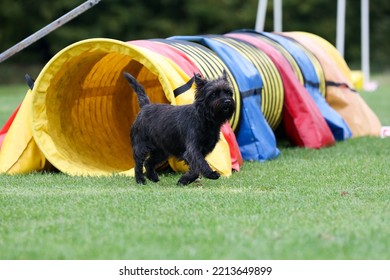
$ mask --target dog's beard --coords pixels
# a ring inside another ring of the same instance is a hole
[[[230,120],[231,116],[232,117],[235,110],[235,104],[233,100],[227,99],[218,99],[220,100],[216,100],[212,103],[211,110],[211,115],[212,113],[214,119],[221,123],[223,123],[226,121]]]

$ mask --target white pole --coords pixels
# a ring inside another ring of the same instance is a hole
[[[277,32],[282,32],[282,0],[274,0],[274,31]]]
[[[97,4],[101,0],[89,0],[84,3],[80,5],[61,17],[39,30],[22,41],[0,54],[0,63],[27,47],[48,34],[61,26],[79,15],[92,7]]]
[[[370,72],[369,51],[369,0],[361,0],[361,44],[362,48],[361,49],[362,69],[364,77],[364,84],[366,84],[370,82]]]
[[[264,31],[265,20],[266,16],[267,4],[267,0],[259,0],[258,5],[257,14],[256,18],[255,31],[260,32]]]
[[[337,3],[337,20],[336,41],[336,47],[340,54],[344,57],[345,36],[345,22],[346,4],[346,0],[338,0]]]

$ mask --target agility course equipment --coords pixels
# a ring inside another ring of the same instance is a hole
[[[19,52],[40,39],[44,37],[53,31],[75,18],[91,8],[100,2],[100,0],[88,0],[86,1],[64,15],[49,24],[28,37],[11,48],[0,54],[0,63],[6,60],[15,54]]]
[[[279,35],[266,32],[261,33],[245,32],[246,33],[233,34],[229,36],[239,36],[241,39],[249,41],[265,51],[273,60],[275,64],[279,65],[280,72],[284,74],[286,97],[289,91],[293,91],[294,96],[305,92],[310,94],[328,125],[331,130],[335,140],[340,141],[351,137],[352,134],[347,124],[337,112],[329,106],[324,97],[325,93],[321,93],[320,89],[325,83],[322,70],[319,66],[319,62],[300,46],[296,44],[291,40]],[[289,53],[299,66],[294,72],[300,71],[302,77],[301,84],[306,88],[302,89],[295,76],[289,70],[289,61],[291,65],[291,60],[284,62],[284,57],[288,56]],[[288,50],[288,54],[280,55],[280,48],[275,49],[276,46],[269,43],[265,38],[269,38],[278,43],[279,47],[283,47]],[[293,102],[290,106],[295,107],[300,106],[304,106],[303,102]],[[309,101],[310,98],[302,98]],[[314,106],[308,104],[309,108]],[[298,112],[303,110],[301,107]]]
[[[381,128],[381,124],[378,118],[356,91],[353,87],[351,73],[345,61],[338,52],[337,49],[324,39],[316,35],[304,32],[286,32],[282,34],[295,40],[312,52],[319,60],[323,69],[326,79],[326,100],[332,108],[336,110],[343,118],[349,126],[352,132],[353,137],[370,135],[373,136],[379,136]]]
[[[44,68],[35,83],[31,100],[27,99],[32,107],[32,120],[24,119],[25,123],[30,123],[34,141],[49,162],[54,162],[55,167],[61,171],[73,175],[109,175],[113,173],[128,172],[133,166],[129,136],[129,129],[139,109],[135,96],[122,76],[123,70],[132,73],[147,89],[152,102],[178,104],[173,93],[191,78],[172,61],[145,48],[110,39],[93,39],[79,42],[70,46],[57,54]],[[216,155],[209,154],[209,163],[223,175],[231,175],[231,168],[228,144],[222,136],[215,151]],[[26,149],[21,149],[19,157],[6,155],[2,151],[0,158],[2,172],[16,172],[10,167],[17,163],[25,162],[20,158],[30,158]],[[15,134],[10,133],[3,142],[16,143],[21,139]],[[34,165],[33,169],[42,170],[42,165]],[[190,86],[187,90],[193,96],[194,88]],[[213,161],[217,162],[217,166],[213,166]],[[183,102],[182,98],[184,94],[178,99]]]
[[[294,74],[294,72],[288,61],[275,49],[271,45],[247,35],[238,33],[227,34],[227,36],[241,39],[254,45],[260,50],[264,51],[272,60],[278,68],[279,72],[283,78],[285,99],[283,112],[284,126],[287,135],[296,145],[314,148],[319,148],[334,144],[334,138],[319,110],[314,104],[314,100],[305,94],[305,90]],[[311,133],[306,132],[311,131]]]
[[[226,70],[235,93],[234,97],[237,103],[237,110],[231,121],[222,127],[221,139],[216,148],[206,159],[213,168],[226,176],[230,175],[232,169],[239,170],[242,159],[262,161],[274,159],[280,154],[274,132],[282,129],[293,144],[308,148],[321,148],[349,138],[348,125],[351,129],[352,136],[379,135],[377,117],[349,86],[348,74],[337,69],[340,58],[332,59],[323,49],[325,44],[301,34],[255,33],[251,31],[240,31],[224,35],[178,36],[165,39],[141,40],[126,42],[103,38],[83,40],[67,47],[55,55],[42,70],[35,82],[33,90],[29,90],[20,107],[1,130],[0,147],[0,172],[14,174],[55,168],[66,174],[96,176],[116,174],[133,175],[132,169],[134,165],[129,137],[129,129],[139,110],[135,95],[123,76],[124,71],[131,73],[145,88],[152,102],[167,103],[178,105],[192,103],[194,96],[194,86],[190,80],[195,72],[209,78],[217,77]],[[176,171],[184,171],[187,167],[182,163],[170,158],[169,164]],[[343,102],[335,101],[334,87],[338,89],[337,96]],[[305,38],[302,43],[296,38],[290,39],[294,36]],[[358,117],[358,129],[352,120]],[[363,116],[355,116],[364,110]],[[347,86],[333,86],[339,83]],[[340,96],[347,93],[348,97]]]
[[[51,166],[37,145],[32,134],[30,121],[32,96],[31,90],[28,90],[26,96],[20,105],[11,116],[8,122],[3,127],[2,131],[6,131],[2,140],[0,152],[0,168],[1,173],[6,173],[10,174],[19,173],[28,173],[33,171],[46,169],[47,170],[51,168]]]

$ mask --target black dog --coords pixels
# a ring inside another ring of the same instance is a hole
[[[223,123],[231,118],[235,110],[235,104],[232,89],[227,79],[225,70],[220,78],[213,80],[206,80],[198,74],[193,75],[196,86],[195,100],[193,104],[180,106],[175,106],[167,104],[151,104],[142,86],[133,76],[125,72],[124,75],[138,96],[138,102],[141,109],[131,128],[131,141],[135,163],[135,177],[137,183],[145,184],[145,178],[143,174],[143,168],[145,164],[146,177],[153,182],[160,181],[154,168],[159,164],[166,161],[169,156],[174,156],[180,160],[184,160],[189,166],[189,171],[181,176],[177,184],[185,185],[194,181],[201,175],[210,179],[218,179],[221,174],[212,170],[204,158],[213,150],[220,137],[220,129]]]

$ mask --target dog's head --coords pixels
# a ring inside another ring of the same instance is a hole
[[[195,98],[195,105],[200,112],[206,118],[216,122],[220,124],[224,123],[232,117],[236,107],[235,102],[233,98],[233,91],[231,86],[228,80],[226,71],[224,70],[221,77],[214,80],[208,80],[203,78],[199,75],[195,74],[196,93]]]

